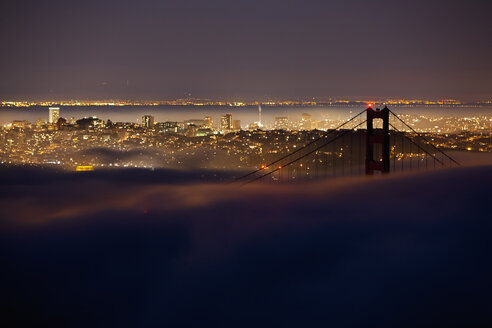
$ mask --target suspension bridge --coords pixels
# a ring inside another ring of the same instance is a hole
[[[287,182],[300,182],[333,177],[362,175],[388,174],[392,172],[432,169],[459,166],[459,163],[423,135],[419,133],[387,107],[381,109],[369,107],[333,129],[328,130],[304,145],[268,163],[260,164],[255,170],[239,177],[232,182],[244,185],[254,182],[280,183]]]

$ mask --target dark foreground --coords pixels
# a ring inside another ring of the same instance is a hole
[[[492,268],[490,239],[492,235],[491,205],[492,166],[369,180],[363,178],[291,187],[253,186],[245,188],[226,186],[179,184],[175,178],[172,184],[142,183],[130,173],[111,177],[89,176],[85,179],[44,175],[42,180],[6,178],[0,188],[1,327],[14,327],[314,327],[492,327]]]

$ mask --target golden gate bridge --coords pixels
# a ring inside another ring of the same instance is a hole
[[[260,164],[257,169],[235,179],[232,183],[248,184],[256,181],[273,182],[277,183],[311,181],[317,179],[344,176],[385,174],[413,170],[434,169],[447,167],[460,166],[458,162],[404,121],[386,106],[382,109],[377,108],[369,107],[333,129],[328,130],[318,137],[299,148],[268,163]]]

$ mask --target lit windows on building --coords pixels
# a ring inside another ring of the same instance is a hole
[[[230,113],[225,114],[227,115],[221,116],[221,123],[220,127],[222,131],[232,130],[233,126],[232,114]]]
[[[142,124],[145,128],[149,128],[153,127],[154,123],[154,116],[150,115],[144,115],[142,118]]]
[[[58,107],[49,107],[49,113],[48,122],[51,124],[56,124],[60,116],[60,108]]]

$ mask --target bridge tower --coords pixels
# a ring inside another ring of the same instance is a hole
[[[374,109],[370,106],[366,111],[367,115],[366,149],[366,156],[365,167],[366,175],[373,175],[375,171],[379,171],[383,173],[390,173],[390,149],[389,126],[389,109],[385,106],[382,110],[378,109]],[[374,160],[374,146],[379,143],[382,147],[382,155],[381,160]],[[373,128],[373,119],[382,119],[382,129]]]

